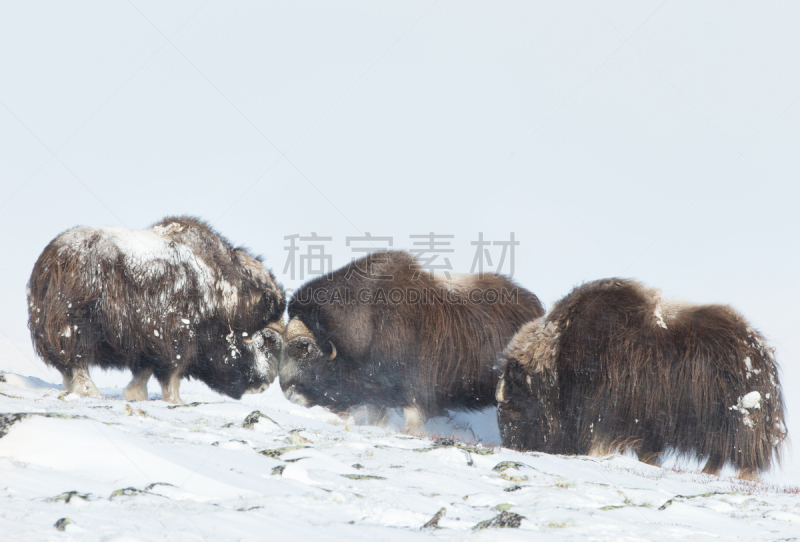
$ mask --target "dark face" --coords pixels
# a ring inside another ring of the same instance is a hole
[[[361,402],[354,397],[353,391],[344,378],[343,366],[345,361],[337,357],[333,346],[326,352],[319,348],[313,338],[305,337],[297,337],[287,343],[281,361],[279,373],[280,384],[285,396],[291,401],[302,406],[310,406],[319,405],[328,407],[336,411],[343,411]]]
[[[207,358],[194,376],[203,381],[214,390],[239,400],[244,393],[259,393],[264,391],[277,376],[282,345],[281,335],[273,329],[265,328],[252,333],[231,331],[222,337],[222,341],[215,343],[216,356],[204,356]]]
[[[532,377],[512,363],[505,368],[505,373],[498,383],[496,398],[498,402],[498,423],[503,445],[510,448],[522,450],[547,451],[548,437],[552,437],[552,413],[545,401],[537,400],[530,384]]]
[[[509,389],[511,385],[507,377],[499,380],[498,389],[498,409],[497,413],[502,445],[510,448],[519,449],[524,447],[520,441],[519,436],[522,411],[521,406],[516,398],[511,398]],[[502,401],[500,394],[502,389]]]

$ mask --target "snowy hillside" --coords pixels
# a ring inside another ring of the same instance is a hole
[[[207,391],[184,391],[185,406],[170,405],[162,401],[124,402],[119,389],[104,389],[105,399],[83,399],[37,379],[8,374],[0,385],[0,528],[5,539],[20,540],[403,540],[418,539],[587,540],[797,540],[800,536],[800,498],[797,488],[740,482],[736,479],[651,467],[627,457],[589,458],[515,452],[480,442],[463,420],[484,426],[474,432],[491,441],[491,412],[469,418],[431,420],[426,428],[440,440],[414,438],[397,431],[397,414],[386,415],[384,427],[358,425],[317,407],[308,409],[286,402],[275,384],[264,394],[233,401]]]

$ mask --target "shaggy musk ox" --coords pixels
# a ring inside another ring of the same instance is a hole
[[[559,301],[546,316],[525,325],[507,346],[497,391],[499,423],[504,446],[552,453],[603,455],[616,450],[633,449],[644,462],[656,464],[665,453],[690,454],[706,461],[704,472],[716,475],[728,461],[738,468],[740,477],[752,479],[770,467],[773,456],[778,459],[785,432],[782,395],[772,349],[738,312],[725,305],[698,305],[662,300],[658,290],[649,289],[635,281],[614,278],[584,284]]]
[[[379,408],[403,407],[407,430],[421,434],[426,418],[443,413],[443,409],[477,409],[494,403],[497,373],[494,367],[504,347],[520,326],[545,313],[537,297],[505,277],[497,275],[453,275],[451,279],[424,271],[415,258],[406,252],[391,251],[372,254],[307,283],[296,292],[289,303],[289,322],[284,334],[285,349],[279,373],[281,387],[289,399],[300,404],[326,406],[339,412],[364,404]]]
[[[131,230],[115,227],[69,229],[50,242],[36,262],[28,285],[29,325],[36,354],[63,374],[65,390],[88,396],[101,396],[89,375],[89,366],[131,369],[134,378],[124,392],[124,399],[147,400],[147,381],[153,373],[162,386],[164,400],[180,404],[179,383],[182,377],[198,378],[217,391],[238,399],[247,391],[261,391],[275,378],[282,344],[284,292],[271,273],[243,248],[236,248],[200,220],[189,217],[168,217],[147,230]]]

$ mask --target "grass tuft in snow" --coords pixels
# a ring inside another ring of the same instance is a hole
[[[504,511],[495,517],[489,520],[483,521],[474,526],[472,530],[480,530],[492,528],[519,528],[522,520],[527,518],[516,513]]]
[[[386,478],[381,476],[372,475],[352,474],[342,474],[341,476],[349,479],[358,480],[386,480]]]
[[[298,445],[293,445],[279,448],[271,449],[267,449],[259,451],[258,453],[274,459],[280,459],[280,456],[288,452],[300,449],[308,448],[308,446]]]
[[[745,480],[738,480],[731,485],[731,492],[763,495],[768,494],[800,495],[800,486],[787,486],[762,482]]]
[[[196,407],[202,405],[206,405],[223,404],[220,402],[202,402],[197,401],[185,404],[180,404],[170,405],[165,408],[170,409],[170,410],[179,408]]]
[[[511,461],[504,461],[499,463],[491,470],[501,473],[508,469],[513,468],[518,469],[526,466],[522,463]]]
[[[441,519],[445,516],[446,512],[446,508],[442,507],[431,519],[422,526],[422,529],[440,528],[438,524]]]
[[[280,425],[268,416],[257,410],[252,412],[246,416],[243,422],[242,427],[246,429],[253,429],[254,425],[259,422],[259,418],[264,418],[268,420],[280,428]]]
[[[77,491],[67,491],[56,496],[46,499],[46,502],[58,502],[63,501],[66,505],[70,502],[73,497],[77,497],[88,501],[90,498],[90,494],[82,494]]]
[[[495,452],[486,448],[479,448],[466,445],[452,438],[441,438],[434,441],[430,447],[414,449],[415,452],[429,452],[438,449],[452,447],[480,455],[491,455]]]

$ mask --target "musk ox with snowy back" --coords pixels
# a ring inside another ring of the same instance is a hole
[[[703,472],[715,474],[729,461],[743,478],[755,479],[758,472],[769,468],[773,458],[779,459],[780,446],[785,436],[783,401],[773,350],[737,311],[725,305],[698,305],[662,300],[659,290],[649,289],[635,281],[613,278],[583,284],[557,303],[547,314],[523,327],[505,350],[497,392],[499,422],[503,444],[511,448],[563,454],[603,455],[618,450],[634,450],[642,461],[657,465],[665,453],[687,454],[706,461]]]
[[[288,399],[303,405],[323,405],[341,413],[359,404],[380,408],[403,407],[407,430],[422,434],[425,420],[448,409],[461,410],[477,409],[493,404],[497,377],[495,366],[504,347],[520,326],[545,312],[537,297],[505,277],[497,275],[453,275],[450,279],[424,270],[413,256],[405,252],[392,251],[374,253],[303,285],[289,301],[289,321],[284,334],[285,349],[279,372],[280,384]]]
[[[118,227],[78,227],[64,232],[50,242],[36,262],[28,286],[29,325],[36,354],[63,374],[65,390],[88,396],[101,396],[89,375],[89,366],[132,370],[133,379],[124,392],[124,399],[147,400],[147,380],[154,374],[161,385],[165,402],[181,403],[178,384],[183,377],[197,378],[218,392],[237,398],[248,391],[262,391],[276,376],[281,347],[285,301],[283,289],[255,257],[242,248],[236,248],[199,219],[184,216],[166,218],[147,230],[131,230]]]

